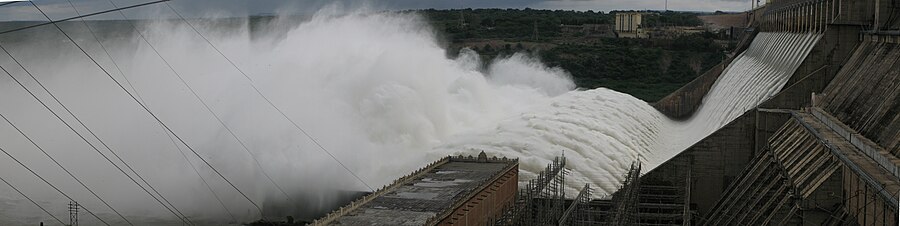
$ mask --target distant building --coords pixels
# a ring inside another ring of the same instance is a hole
[[[492,224],[504,214],[506,210],[515,204],[518,187],[518,160],[512,159],[489,157],[483,151],[479,156],[459,157],[446,157],[396,181],[392,184],[339,209],[312,223],[313,226],[336,225],[484,225]]]
[[[645,12],[620,12],[615,14],[615,30],[617,37],[622,38],[648,38],[649,36],[642,25]]]

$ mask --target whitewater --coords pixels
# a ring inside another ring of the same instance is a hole
[[[369,190],[315,144],[319,143],[370,186],[378,187],[429,162],[448,155],[474,155],[484,150],[489,155],[519,158],[522,179],[530,179],[555,157],[564,153],[568,160],[567,188],[573,190],[587,183],[600,188],[597,197],[614,192],[632,161],[641,161],[649,171],[779,92],[821,36],[814,34],[760,33],[750,46],[727,67],[692,118],[684,121],[672,121],[638,98],[608,89],[577,90],[569,74],[562,69],[546,66],[531,54],[517,53],[484,63],[473,50],[463,49],[458,56],[449,57],[437,32],[416,14],[321,12],[299,23],[290,18],[280,18],[265,26],[271,31],[252,30],[246,23],[236,26],[197,22],[201,31],[249,77],[244,76],[183,22],[169,20],[144,23],[139,26],[153,48],[127,29],[100,35],[103,47],[78,23],[65,23],[64,29],[121,82],[127,81],[129,89],[238,187],[276,216],[299,211],[320,213],[339,205],[341,192]],[[211,224],[223,223],[224,211],[216,205],[216,193],[237,219],[231,223],[259,218],[259,213],[197,158],[184,155],[183,146],[176,143],[91,62],[53,30],[43,27],[33,39],[0,39],[20,61],[94,131],[186,215]],[[69,131],[6,76],[0,76],[1,112],[126,216],[152,223],[171,222],[170,215]],[[112,223],[124,223],[59,169],[48,166],[48,160],[8,124],[0,123],[0,145],[28,165],[42,165],[38,172]],[[5,156],[0,156],[0,176],[19,186],[58,216],[65,216],[65,199]],[[18,194],[0,184],[0,224],[20,224],[52,220]],[[253,85],[312,136],[304,136],[253,90]],[[0,63],[15,76],[26,76],[5,56],[0,56]],[[285,197],[262,175],[266,173],[293,197]],[[84,224],[100,223],[89,217],[82,217]],[[181,81],[164,63],[164,58],[181,77]],[[212,114],[202,107],[200,101],[209,104]],[[240,148],[239,141],[248,145],[249,153]],[[225,125],[219,124],[212,115],[222,118]],[[235,140],[224,127],[234,130]],[[107,58],[102,47],[112,51]],[[200,179],[209,180],[209,190]]]
[[[502,156],[514,156],[520,158],[520,171],[524,178],[532,178],[556,156],[565,155],[568,161],[567,168],[571,169],[571,176],[567,176],[566,187],[572,193],[587,183],[601,189],[594,196],[602,197],[616,191],[632,163],[639,161],[642,165],[642,173],[648,172],[776,94],[786,83],[821,36],[817,34],[764,33],[758,34],[747,50],[739,55],[723,72],[705,97],[701,105],[690,119],[683,121],[670,120],[647,103],[626,94],[603,88],[585,91],[573,91],[554,98],[545,107],[521,114],[515,118],[501,122],[495,129],[482,133],[462,135],[450,141],[437,149],[439,153],[450,153],[468,154],[482,150]]]

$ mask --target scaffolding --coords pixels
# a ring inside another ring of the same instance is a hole
[[[593,220],[592,222],[588,212],[589,204],[592,199],[592,191],[589,184],[586,184],[582,189],[563,214],[559,221],[559,225],[561,226],[565,225],[570,226],[584,226],[593,225]]]
[[[508,210],[503,216],[495,222],[495,225],[521,225],[525,226],[536,225],[554,225],[563,216],[565,209],[565,196],[564,185],[566,172],[564,167],[566,163],[565,157],[561,156],[554,159],[536,178],[529,181],[524,188],[519,190],[516,205]]]
[[[613,195],[612,201],[613,207],[607,221],[607,225],[635,225],[638,221],[638,215],[640,196],[640,169],[641,167],[639,161],[632,164],[623,184],[619,191]]]
[[[641,174],[641,163],[634,162],[624,176],[623,182],[618,191],[604,199],[593,199],[593,190],[589,185],[585,185],[573,200],[563,200],[564,196],[562,185],[564,181],[564,159],[558,158],[534,179],[530,181],[521,189],[515,207],[508,209],[506,213],[495,225],[673,225],[681,225],[689,221],[684,215],[693,213],[685,206],[684,195],[685,190],[680,185],[657,181],[642,181]]]
[[[611,196],[604,199],[590,200],[585,211],[589,215],[583,225],[682,225],[690,221],[684,216],[693,212],[684,204],[684,189],[681,184],[673,184],[668,181],[649,180],[640,177],[641,167],[639,163],[634,163],[626,175],[623,183],[619,190]]]

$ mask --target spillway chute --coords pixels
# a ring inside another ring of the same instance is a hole
[[[572,173],[567,182],[567,188],[574,192],[586,183],[594,184],[600,191],[595,196],[603,196],[615,192],[632,161],[641,161],[648,171],[660,165],[775,95],[781,90],[821,38],[821,34],[779,33],[763,33],[757,35],[746,51],[737,56],[713,85],[692,117],[684,121],[671,120],[645,102],[626,94],[603,88],[584,91],[575,91],[553,98],[549,104],[500,123],[496,128],[478,133],[457,136],[435,150],[435,155],[456,154],[469,154],[482,150],[501,155],[520,158],[521,174],[525,179],[540,171],[554,157],[564,153],[568,158]]]

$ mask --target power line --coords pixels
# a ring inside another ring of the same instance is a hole
[[[221,51],[207,38],[166,1],[165,5],[169,8],[182,20],[203,39],[230,64],[241,74],[248,80],[250,85],[254,91],[258,94],[271,106],[276,110],[296,128],[304,135],[308,138],[318,147],[327,154],[354,177],[372,191],[376,191],[359,177],[356,173],[351,170],[334,155],[329,151],[297,123],[289,117],[256,87],[252,79]]]
[[[36,99],[57,117],[61,121],[97,152],[134,183],[142,190],[149,195],[166,209],[186,224],[190,224],[190,221],[180,216],[176,212],[177,208],[173,206],[170,208],[138,182],[129,174],[85,138],[46,105],[22,84],[19,83],[22,88],[29,92]],[[148,183],[126,162],[88,127],[49,90],[14,57],[10,52],[0,45],[0,48],[5,52],[46,92],[68,113],[96,139],[120,161],[151,188],[155,191],[155,189]],[[61,29],[55,22],[53,25],[77,46],[78,44]],[[53,21],[35,4],[31,2],[34,7],[45,16],[48,20]],[[129,220],[110,207],[112,209],[129,224],[134,225]],[[19,82],[10,73],[10,77]]]
[[[166,135],[168,136],[179,152],[188,163],[201,180],[221,206],[234,222],[237,222],[237,218],[233,214],[226,206],[219,196],[215,193],[207,181],[199,172],[194,164],[192,163],[184,152],[169,132],[165,131]]]
[[[114,154],[117,158],[125,164],[129,170],[133,173],[153,191],[158,196],[163,199],[163,201],[174,209],[175,212],[177,212],[176,217],[183,218],[187,221],[187,216],[180,211],[159,192],[148,182],[121,158],[118,155]],[[87,23],[82,17],[80,20],[83,24],[90,32],[90,33],[95,40],[97,40],[101,47],[110,59],[112,59],[109,53],[99,40],[99,39]],[[80,15],[77,9],[71,1],[68,1],[73,8],[76,13],[76,15]],[[117,70],[124,76],[119,67],[115,65]],[[45,13],[44,15],[50,20]],[[109,152],[112,152],[111,148]],[[35,5],[36,9],[38,7]]]
[[[1,176],[0,177],[0,181],[2,181],[18,193],[24,197],[29,201],[39,208],[44,212],[60,223],[64,225],[66,224],[63,222],[58,218],[52,214],[28,196],[26,195],[17,188],[7,181]]]
[[[46,22],[28,26],[12,29],[7,30],[0,32],[0,34],[4,34],[17,31],[38,27],[56,23],[58,22],[62,22],[91,16],[104,14],[121,10],[135,8],[169,1],[171,0],[161,0],[139,4],[127,6],[126,7],[118,8],[87,14],[79,16],[67,18],[59,20]],[[32,1],[28,1],[32,3]]]
[[[92,194],[114,212],[122,218],[127,222],[129,221],[94,192],[70,172],[66,169],[47,153],[34,142],[11,122],[5,117],[1,117],[5,120],[36,146],[40,150],[49,158],[55,163]],[[41,100],[32,92],[28,89],[14,76],[8,71],[4,67],[0,66],[0,68],[21,87],[27,92],[36,100],[61,121],[71,130],[77,135],[87,142],[87,140],[72,127],[60,117],[57,113],[53,111]],[[0,49],[7,53],[11,57],[13,56],[1,45],[0,44]],[[25,72],[31,74],[23,67],[22,67]],[[87,143],[92,147],[95,147],[89,142]],[[11,58],[18,63],[18,62],[15,58]],[[99,154],[99,151],[95,148],[93,149],[97,150]]]
[[[222,201],[203,177],[178,145],[174,138],[160,125],[160,129],[165,133],[172,143],[173,145],[205,185],[221,206],[232,219],[232,220],[237,221],[233,214],[230,212]],[[135,94],[140,101],[146,103],[137,90],[119,66],[115,59],[111,55],[105,46],[95,33],[89,24],[82,18],[81,21],[91,34],[113,64],[116,69],[130,87],[135,93]],[[76,15],[81,15],[74,3],[70,0],[67,1],[76,13]],[[117,12],[122,13],[122,10]],[[175,206],[170,203],[169,205]]]
[[[54,185],[32,170],[16,158],[14,157],[1,147],[0,148],[0,152],[2,152],[19,164],[19,165],[23,167],[55,190],[67,198],[72,201],[75,201],[71,197],[63,192],[58,188]],[[110,226],[110,224],[105,221],[101,218],[96,215],[91,211],[86,208],[84,208],[88,213],[104,224],[108,226]]]
[[[200,156],[198,152],[197,152],[179,136],[175,133],[154,113],[143,103],[141,102],[117,80],[89,54],[70,36],[58,26],[55,21],[51,20],[57,29],[83,53],[102,71],[114,82],[132,99],[139,105],[152,117],[174,136],[206,164],[217,174],[253,205],[261,214],[263,209],[257,204],[225,177],[207,161]],[[43,15],[49,19],[49,17],[35,5],[34,5]]]
[[[262,166],[262,165],[253,153],[249,149],[243,141],[235,133],[211,108],[199,95],[174,68],[149,41],[145,37],[141,31],[132,23],[124,13],[120,11],[119,12],[127,22],[128,21],[131,26],[138,34],[141,39],[148,44],[148,45],[153,51],[165,64],[189,91],[217,121],[217,122],[223,126],[226,130],[240,145],[250,156],[262,173],[288,200],[293,200],[270,176]],[[115,4],[110,0],[111,4]]]

